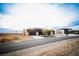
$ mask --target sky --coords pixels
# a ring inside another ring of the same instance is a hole
[[[21,30],[25,28],[46,28],[50,29],[58,27],[69,27],[75,29],[79,29],[79,4],[77,3],[58,3],[60,4],[56,3],[46,3],[48,4],[44,3],[46,4],[40,3],[28,3],[30,4],[26,3],[16,3],[18,4],[14,3],[0,3],[0,28],[7,28],[12,29]]]

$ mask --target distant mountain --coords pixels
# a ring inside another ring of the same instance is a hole
[[[17,31],[15,30],[5,28],[0,28],[0,33],[15,33]]]

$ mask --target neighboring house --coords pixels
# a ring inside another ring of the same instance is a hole
[[[79,30],[73,30],[69,32],[72,34],[79,34]]]
[[[60,29],[59,29],[55,31],[55,35],[64,36],[70,34],[70,31],[73,29],[67,28],[62,28]]]

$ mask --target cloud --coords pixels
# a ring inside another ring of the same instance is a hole
[[[70,26],[75,26],[79,25],[79,20],[73,20],[75,21],[71,22]]]
[[[16,4],[16,6],[9,8],[8,9],[11,14],[7,15],[3,15],[1,16],[3,19],[0,23],[2,27],[4,27],[14,29],[20,29],[32,27],[48,28],[56,27],[67,26],[68,26],[68,25],[73,19],[74,17],[75,19],[76,15],[74,11],[73,10],[73,9],[62,8],[64,7],[61,8],[59,5],[60,4],[55,4],[51,5],[47,4]]]

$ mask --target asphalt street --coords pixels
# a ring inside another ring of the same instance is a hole
[[[35,39],[26,41],[20,42],[12,42],[4,43],[0,43],[0,55],[3,54],[15,51],[24,49],[33,47],[46,44],[60,41],[74,38],[79,38],[79,36],[66,36],[62,37],[47,37],[40,39],[39,39],[35,40],[37,39],[33,40]]]

